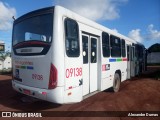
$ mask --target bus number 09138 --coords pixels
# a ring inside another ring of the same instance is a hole
[[[43,75],[36,74],[32,74],[32,79],[39,80],[43,80]]]
[[[75,77],[82,76],[82,68],[81,67],[79,68],[74,68],[66,69],[66,78]]]

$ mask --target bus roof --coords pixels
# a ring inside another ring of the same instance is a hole
[[[63,14],[67,16],[67,15],[71,14],[72,17],[70,18],[74,19],[79,22],[85,24],[89,26],[100,30],[106,32],[110,34],[117,35],[115,36],[122,38],[120,39],[124,39],[133,43],[142,45],[142,44],[128,37],[121,34],[110,29],[105,26],[103,26],[91,20],[89,20],[89,19],[79,15],[76,13],[70,10],[58,5],[50,7],[48,7],[44,8],[29,12],[30,13],[27,13],[20,17],[15,20],[14,23],[15,24],[21,21],[30,17],[36,16],[42,14],[49,13],[53,13],[55,8],[56,9],[61,12],[58,12],[62,14]]]
[[[120,39],[124,39],[133,43],[138,44],[140,44],[138,42],[132,39],[121,34],[110,29],[95,22],[91,20],[89,20],[89,19],[79,15],[76,13],[65,8],[61,6],[57,6],[59,5],[55,6],[55,9],[57,9],[61,11],[61,13],[66,14],[64,15],[69,15],[69,13],[71,13],[75,20],[79,22],[87,25],[100,30],[106,32],[110,34],[117,35],[115,36],[122,38]]]

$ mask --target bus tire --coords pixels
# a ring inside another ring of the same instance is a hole
[[[118,92],[120,88],[120,81],[121,83],[120,79],[120,75],[117,73],[115,73],[113,83],[113,92]]]

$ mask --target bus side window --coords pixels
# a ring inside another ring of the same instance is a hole
[[[121,57],[121,42],[120,38],[119,38],[115,36],[111,35],[110,37],[111,47],[111,56],[114,57]]]
[[[83,64],[87,64],[88,62],[88,37],[86,36],[82,36],[83,50]]]
[[[109,38],[109,34],[104,32],[102,32],[102,45],[103,53],[103,57],[109,57],[110,55],[110,51]]]
[[[121,42],[122,44],[122,57],[126,57],[126,53],[125,40],[123,38]]]
[[[93,38],[91,38],[91,63],[96,63],[97,61],[97,39]]]
[[[66,18],[65,21],[65,41],[66,53],[68,57],[78,57],[80,54],[79,39],[78,25],[76,21],[72,20],[73,19]]]
[[[127,61],[130,61],[130,48],[127,44]]]

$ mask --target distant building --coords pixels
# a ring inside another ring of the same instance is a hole
[[[0,71],[3,70],[10,70],[12,68],[12,64],[10,63],[12,63],[11,60],[11,53],[6,53],[5,50],[5,44],[1,39],[0,41]]]
[[[12,67],[12,65],[11,62],[12,64],[11,60],[11,56],[6,56],[5,58],[1,56],[0,57],[0,70],[9,69],[13,68]]]
[[[4,69],[11,69],[11,57],[9,56],[7,56],[4,61],[3,63],[4,65]]]
[[[160,52],[150,52],[152,53],[148,53],[147,58],[147,63],[160,63]]]
[[[4,69],[3,68],[3,60],[0,56],[0,70]]]

